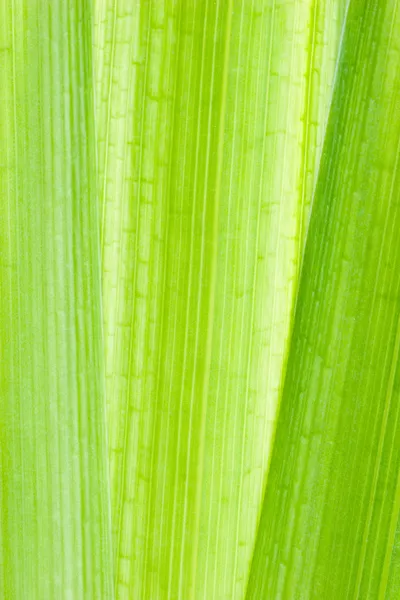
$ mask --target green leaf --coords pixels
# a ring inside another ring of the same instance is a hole
[[[267,1],[118,1],[109,0],[95,4],[95,42],[99,172],[102,215],[103,300],[113,531],[117,596],[121,598],[243,598],[254,543],[290,327],[298,271],[324,131],[344,7],[344,1],[278,3]]]
[[[98,215],[96,192],[94,116],[92,82],[90,2],[83,0],[3,0],[0,4],[0,77],[1,81],[0,134],[0,398],[0,597],[5,600],[112,599],[111,541],[105,432],[104,381],[101,330]]]
[[[305,253],[280,414],[248,590],[247,598],[324,598],[386,598],[391,600],[399,596],[399,542],[396,533],[400,504],[400,362],[400,249],[398,237],[400,228],[400,41],[399,36],[400,14],[395,0],[351,0]]]

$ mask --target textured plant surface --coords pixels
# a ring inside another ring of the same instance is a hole
[[[400,594],[400,247],[398,237],[400,226],[400,11],[394,0],[0,0],[0,517],[0,600],[190,600],[396,599]]]

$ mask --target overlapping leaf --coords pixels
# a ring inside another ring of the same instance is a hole
[[[307,242],[281,409],[247,597],[256,599],[265,598],[396,598],[399,594],[398,542],[395,538],[400,506],[400,412],[399,382],[400,310],[400,248],[398,236],[400,224],[399,182],[400,118],[400,15],[396,1],[351,0]]]

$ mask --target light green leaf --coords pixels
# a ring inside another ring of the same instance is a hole
[[[111,541],[106,454],[103,361],[101,335],[98,211],[96,200],[94,117],[92,83],[90,2],[83,0],[0,0],[0,198],[0,597],[5,600],[112,599]]]
[[[96,2],[95,49],[99,169],[102,210],[103,303],[116,589],[118,598],[242,598],[246,586],[269,455],[308,212],[320,154],[345,3],[341,1],[319,2],[313,0],[276,3],[269,0],[221,1],[100,1]]]
[[[280,414],[247,597],[283,599],[310,598],[333,600],[344,598],[399,598],[399,541],[395,538],[400,506],[400,366],[399,359],[400,337],[400,172],[399,165],[400,131],[400,14],[396,0],[351,0],[331,113],[318,180],[301,277],[296,314]]]

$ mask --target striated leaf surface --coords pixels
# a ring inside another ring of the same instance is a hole
[[[284,599],[395,598],[399,596],[399,545],[397,532],[400,503],[400,400],[399,396],[400,370],[400,247],[397,239],[400,225],[399,166],[400,130],[400,14],[396,0],[351,0],[336,84],[304,258],[294,326],[280,413],[247,597]]]
[[[91,8],[87,0],[0,0],[0,14],[0,348],[0,597],[5,600],[112,599],[111,540],[105,429],[104,381],[101,330],[98,213],[96,194],[94,112],[92,89]]]
[[[268,0],[222,1],[96,1],[95,50],[100,193],[102,208],[103,293],[110,466],[117,597],[122,598],[243,598],[258,520],[290,326],[297,276],[326,119],[345,3],[340,1],[295,1],[279,3]]]

